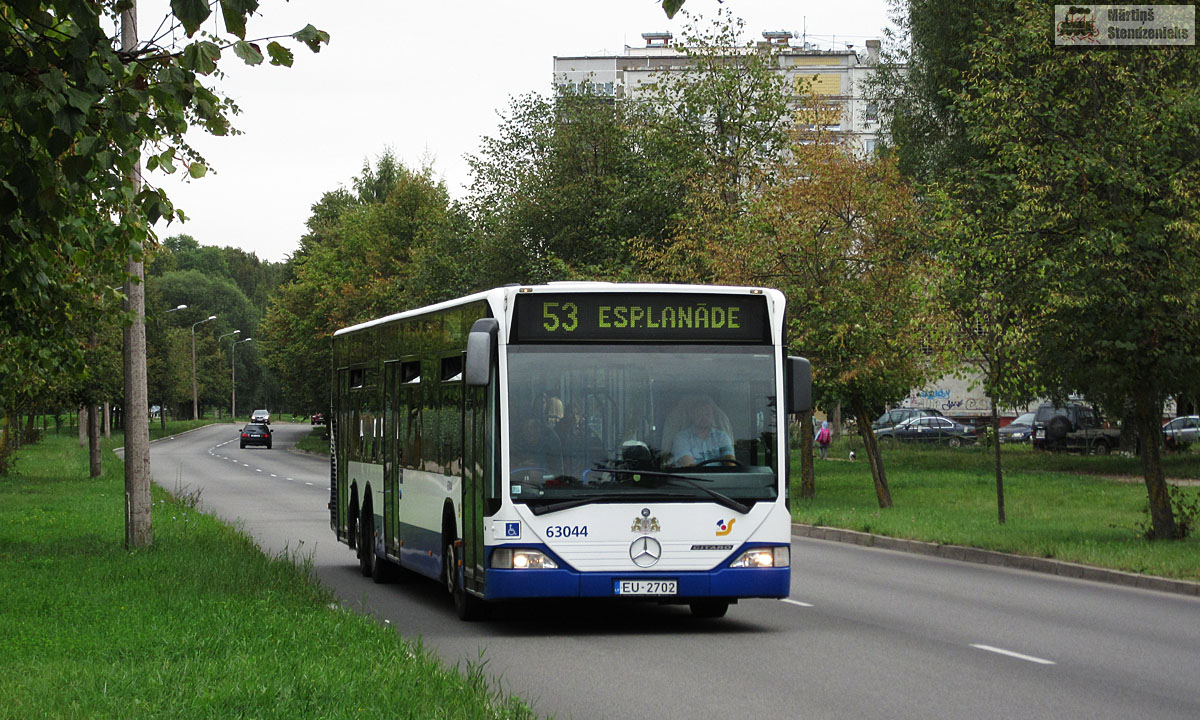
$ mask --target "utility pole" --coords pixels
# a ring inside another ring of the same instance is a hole
[[[127,259],[125,288],[126,308],[133,316],[133,322],[124,329],[124,407],[126,523],[125,544],[127,549],[147,547],[153,543],[151,507],[148,400],[146,357],[144,272],[139,248]],[[128,56],[135,51],[138,43],[136,0],[121,15],[121,49]],[[141,190],[141,164],[139,159],[130,174],[133,196]]]

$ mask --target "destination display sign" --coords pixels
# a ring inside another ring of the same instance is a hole
[[[759,295],[672,294],[641,293],[533,293],[519,295],[516,300],[512,338],[513,342],[626,342],[630,341],[767,343],[770,337],[765,296]]]

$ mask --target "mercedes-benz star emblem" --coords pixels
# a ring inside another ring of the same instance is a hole
[[[661,558],[662,552],[662,548],[659,542],[652,537],[646,536],[637,538],[631,545],[630,552],[631,559],[637,566],[645,568],[654,565]]]

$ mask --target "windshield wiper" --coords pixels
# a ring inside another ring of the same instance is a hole
[[[714,499],[719,504],[742,514],[749,513],[750,507],[734,499],[700,484],[704,482],[714,482],[708,478],[702,478],[676,473],[658,471],[636,470],[631,470],[616,468],[595,468],[599,471],[614,473],[628,473],[632,474],[662,477],[681,481],[690,487],[702,491]]]
[[[532,513],[539,516],[550,513],[574,508],[600,501],[621,500],[628,500],[630,496],[628,493],[608,493],[592,495],[543,505],[527,505]]]

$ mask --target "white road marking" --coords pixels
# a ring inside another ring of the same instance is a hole
[[[243,463],[243,467],[247,467],[248,469],[249,465],[244,463]]]
[[[1046,665],[1052,665],[1056,664],[1054,661],[1027,655],[991,646],[979,644],[971,644],[971,647],[978,649],[1011,657],[1034,663]]]
[[[270,474],[270,477],[274,478],[279,477],[275,474]]]
[[[260,468],[256,468],[256,472],[258,472],[260,473],[264,471]]]
[[[800,607],[804,607],[808,608],[815,607],[811,604],[795,600],[784,598],[786,599],[782,599],[783,602],[795,605]]]
[[[304,483],[308,486],[312,486],[314,484],[310,482],[308,482]]]

